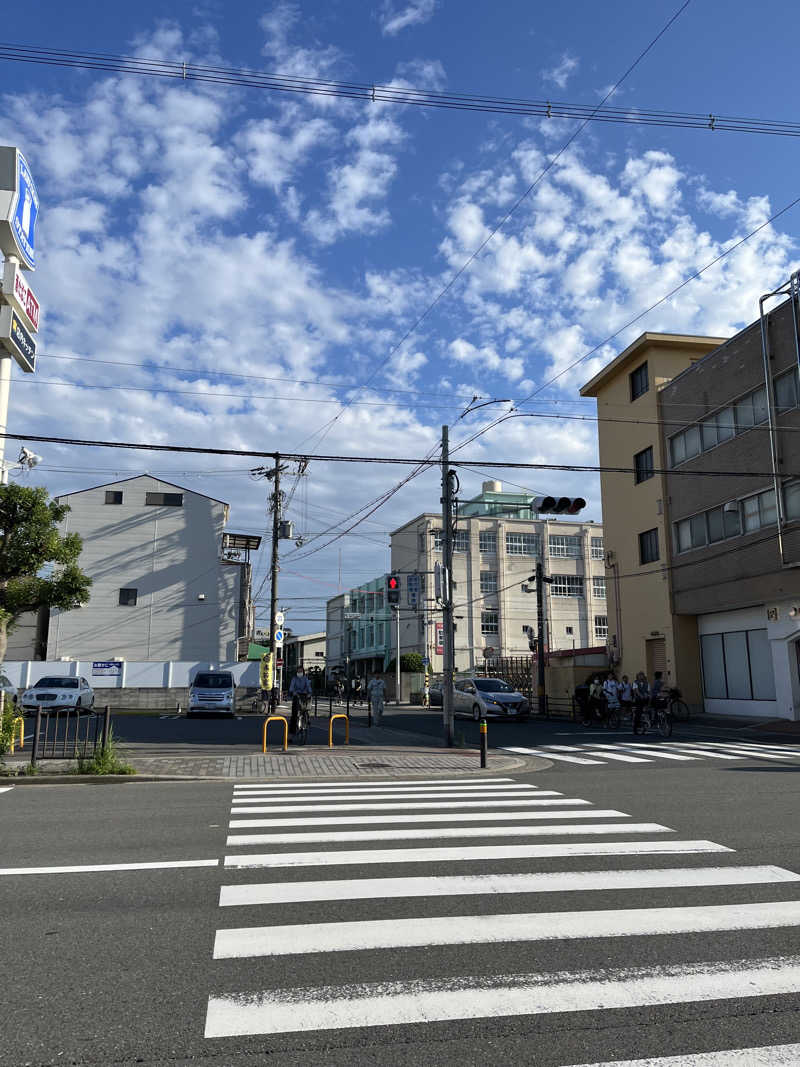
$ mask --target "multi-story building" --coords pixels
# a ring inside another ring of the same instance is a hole
[[[672,555],[670,582],[674,612],[696,621],[703,695],[707,711],[725,714],[752,714],[799,719],[800,715],[800,380],[800,274],[782,290],[783,302],[664,386],[659,395],[664,454],[670,473],[665,477]]]
[[[391,609],[386,602],[386,574],[358,586],[329,600],[326,607],[326,667],[329,675],[342,675],[351,678],[357,675],[362,678],[371,674],[385,671],[394,654],[392,619]]]
[[[635,474],[602,474],[601,487],[608,595],[609,653],[620,672],[632,678],[643,669],[651,679],[658,669],[672,685],[679,682],[689,703],[697,703],[701,697],[695,619],[673,608],[669,575],[672,552],[667,512],[669,493],[663,472],[667,463],[660,428],[659,395],[664,385],[718,347],[725,339],[645,332],[581,389],[581,396],[597,398],[599,461],[602,467],[634,468]]]
[[[309,634],[298,635],[292,634],[284,639],[284,675],[287,681],[300,665],[308,672],[315,670],[324,670],[326,661],[326,632],[319,632]]]
[[[455,616],[455,663],[457,671],[479,667],[486,656],[529,655],[529,627],[536,637],[537,616],[534,584],[527,593],[521,588],[533,574],[538,558],[553,581],[546,586],[545,610],[546,622],[545,646],[553,650],[589,648],[607,644],[608,623],[602,526],[598,523],[536,517],[532,493],[504,493],[501,482],[485,482],[481,495],[461,506],[455,530],[453,565]],[[435,564],[442,559],[441,513],[422,513],[390,534],[392,570],[401,576],[401,652],[417,651],[427,656],[435,673],[442,668],[441,614],[436,605],[433,577]]]
[[[154,661],[198,661],[216,664],[235,661],[253,633],[254,615],[251,601],[249,551],[258,546],[259,538],[225,532],[229,509],[228,504],[145,474],[58,497],[70,505],[61,533],[79,533],[84,540],[79,565],[93,580],[88,602],[76,610],[51,613],[47,659]]]

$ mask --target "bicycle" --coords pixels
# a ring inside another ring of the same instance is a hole
[[[670,712],[665,704],[659,704],[655,706],[651,705],[642,709],[634,726],[634,734],[639,735],[644,735],[651,729],[657,729],[661,736],[668,737],[672,735],[672,720]]]
[[[307,740],[309,724],[309,698],[296,696],[293,697],[292,710],[292,718],[296,723],[296,728],[292,736],[294,743],[300,745],[305,745]]]
[[[669,705],[669,713],[672,718],[681,722],[688,722],[690,715],[690,711],[689,707],[683,699],[680,689],[676,687],[671,687],[668,691],[667,698]]]

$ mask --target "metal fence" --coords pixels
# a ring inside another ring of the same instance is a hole
[[[31,758],[32,766],[40,759],[91,759],[107,744],[110,731],[110,707],[106,706],[102,712],[83,713],[75,709],[64,709],[49,711],[37,710],[32,743]]]

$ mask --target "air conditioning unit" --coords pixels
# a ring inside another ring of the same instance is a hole
[[[723,511],[726,513],[738,513],[739,509],[739,505],[738,501],[735,500],[726,502],[723,506]]]

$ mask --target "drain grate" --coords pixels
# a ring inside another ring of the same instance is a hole
[[[373,762],[368,763],[356,764],[359,769],[382,769],[391,768],[392,765],[387,763]]]

